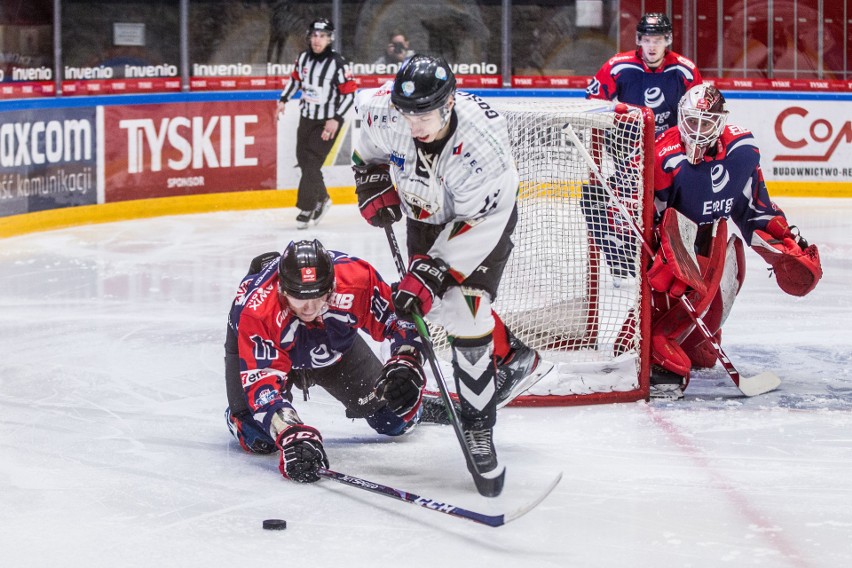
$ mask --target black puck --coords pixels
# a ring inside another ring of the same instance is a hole
[[[286,520],[278,519],[268,519],[263,521],[263,529],[268,530],[283,530],[287,528],[287,524]]]

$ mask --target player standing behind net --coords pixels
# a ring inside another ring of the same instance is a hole
[[[446,329],[450,340],[454,379],[461,403],[459,412],[464,436],[475,464],[485,481],[477,487],[481,494],[494,497],[502,491],[505,468],[498,463],[493,437],[497,406],[529,388],[554,367],[512,335],[491,309],[502,274],[513,245],[510,237],[517,222],[516,196],[520,182],[511,152],[505,119],[477,96],[455,90],[455,78],[448,64],[443,59],[415,54],[400,70],[391,84],[357,93],[355,107],[363,122],[353,155],[356,189],[361,213],[373,226],[388,227],[405,213],[409,267],[392,296],[399,318],[418,312]]]
[[[736,235],[727,236],[726,219],[734,222],[743,238],[773,269],[779,287],[788,294],[802,297],[813,289],[823,274],[816,245],[809,245],[795,227],[790,227],[783,211],[771,201],[761,172],[759,151],[752,133],[740,127],[726,124],[727,112],[723,95],[712,85],[706,83],[691,88],[680,101],[678,126],[670,129],[657,139],[654,177],[657,232],[661,244],[648,274],[652,290],[652,351],[651,396],[679,399],[688,383],[691,368],[712,367],[716,361],[716,353],[694,325],[677,297],[689,290],[691,302],[721,343],[721,327],[743,282],[745,271],[743,243]],[[697,283],[687,278],[687,254],[676,255],[677,250],[692,254],[693,248],[697,256],[700,278]],[[698,225],[693,247],[683,222],[673,221],[675,211]]]
[[[689,59],[669,49],[672,42],[672,24],[664,13],[649,13],[642,16],[636,28],[636,40],[638,49],[617,54],[608,60],[595,75],[586,90],[586,99],[617,100],[621,102],[650,108],[655,113],[656,125],[656,135],[677,124],[677,104],[689,88],[702,82],[702,77],[696,65]]]
[[[691,87],[701,83],[702,79],[698,68],[692,61],[669,49],[672,42],[672,26],[668,17],[661,13],[649,13],[642,16],[636,28],[637,49],[616,54],[603,65],[593,78],[586,90],[586,98],[612,100],[650,108],[655,116],[655,136],[677,124],[677,105],[684,93]],[[638,243],[614,207],[608,205],[607,193],[594,182],[584,188],[581,203],[591,235],[603,251],[616,285],[624,278],[634,275],[635,269],[633,261]],[[641,158],[632,153],[632,148],[621,147],[611,138],[607,138],[606,147],[615,164],[615,174],[609,178],[610,185],[628,208],[636,203],[638,187],[634,173],[639,167],[638,162]],[[624,139],[632,135],[621,134],[614,139]],[[620,128],[631,127],[621,123]]]
[[[357,87],[346,59],[331,48],[334,27],[329,20],[322,18],[313,21],[307,31],[308,49],[298,56],[293,71],[277,105],[278,117],[283,116],[287,101],[301,89],[302,95],[300,102],[301,114],[297,131],[296,156],[301,172],[296,205],[300,211],[296,218],[297,229],[306,229],[311,221],[316,225],[332,205],[330,200],[321,169],[326,158],[331,150],[343,124],[345,115],[352,106],[355,91]]]
[[[344,405],[349,418],[364,418],[377,433],[394,436],[408,432],[421,418],[421,396],[426,380],[422,370],[421,342],[412,324],[397,319],[392,310],[391,289],[368,262],[338,252],[328,251],[317,241],[290,242],[282,255],[270,252],[254,259],[238,290],[229,314],[225,346],[226,383],[229,406],[225,413],[229,429],[245,451],[264,454],[281,451],[279,469],[284,476],[298,482],[318,481],[317,468],[329,466],[319,430],[302,422],[292,404],[292,386],[303,391],[306,401],[309,387],[319,385]],[[390,341],[392,356],[383,366],[357,331],[367,332],[375,341]]]

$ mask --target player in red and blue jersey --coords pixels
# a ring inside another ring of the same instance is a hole
[[[760,166],[760,152],[751,131],[728,124],[724,97],[713,85],[706,83],[691,88],[680,101],[678,124],[657,138],[654,176],[657,232],[661,247],[647,275],[652,289],[652,396],[680,398],[688,382],[690,369],[713,366],[718,355],[693,324],[678,298],[687,291],[697,312],[720,342],[722,325],[743,282],[745,271],[744,242],[772,266],[779,287],[788,294],[802,297],[813,289],[823,274],[816,245],[809,245],[796,228],[789,226],[784,212],[771,201]],[[679,269],[687,264],[694,250],[700,279],[691,283],[683,279],[690,271]],[[727,220],[734,223],[743,237],[728,236]],[[673,213],[680,220],[668,224]],[[670,251],[687,251],[682,256]]]
[[[637,26],[636,37],[638,49],[617,54],[608,60],[594,76],[586,91],[586,97],[590,99],[617,100],[621,102],[650,108],[655,114],[657,135],[677,124],[677,104],[689,88],[702,82],[701,75],[696,65],[689,59],[669,49],[672,42],[672,26],[668,17],[661,13],[644,14]]]
[[[336,251],[327,251],[318,240],[291,242],[281,255],[271,252],[253,259],[248,274],[243,278],[229,313],[225,346],[226,380],[229,408],[225,411],[229,428],[244,450],[260,454],[281,450],[279,470],[285,477],[301,482],[318,481],[317,468],[329,466],[319,430],[302,422],[292,404],[292,386],[302,390],[307,401],[309,387],[320,386],[344,405],[349,418],[363,418],[380,434],[395,436],[408,432],[422,417],[421,397],[425,384],[419,338],[413,324],[396,318],[391,297],[391,289],[369,263]],[[359,329],[378,342],[390,341],[391,358],[383,365],[359,333]]]

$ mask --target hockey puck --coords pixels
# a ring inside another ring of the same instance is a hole
[[[268,530],[283,530],[287,528],[287,524],[286,520],[278,519],[268,519],[263,521],[263,529]]]

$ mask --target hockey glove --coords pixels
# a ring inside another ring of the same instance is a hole
[[[376,385],[376,396],[385,400],[389,409],[406,422],[412,419],[420,406],[423,391],[426,381],[420,358],[411,353],[399,353],[389,359],[384,366],[380,377]]]
[[[399,283],[393,294],[393,300],[396,313],[398,317],[411,320],[413,313],[417,312],[424,317],[431,309],[435,297],[441,297],[445,291],[448,284],[446,281],[449,267],[443,260],[423,255],[416,255],[411,260],[408,271]]]
[[[371,225],[384,228],[391,225],[402,218],[399,196],[392,182],[387,164],[371,164],[360,166],[353,166],[358,204],[361,214]]]
[[[661,252],[658,252],[651,267],[647,273],[650,286],[654,291],[665,293],[672,297],[677,298],[683,295],[686,290],[687,285],[684,281],[680,280],[673,269],[674,265],[666,262]]]
[[[751,246],[772,268],[775,274],[777,283],[784,292],[796,296],[804,296],[814,288],[822,276],[821,259],[816,245],[809,245],[807,241],[799,235],[794,233],[783,216],[775,216],[769,222],[764,230],[755,230],[752,236]]]
[[[279,470],[285,477],[297,482],[304,483],[316,482],[320,479],[317,473],[318,467],[327,468],[329,464],[320,433],[315,428],[302,424],[295,424],[289,426],[279,434],[276,443],[281,452],[280,457]]]

